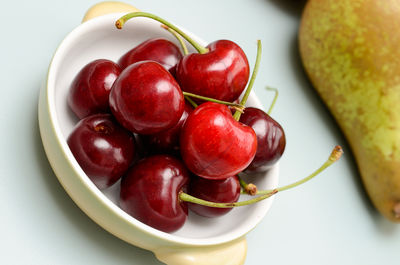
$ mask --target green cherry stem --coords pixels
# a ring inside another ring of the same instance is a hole
[[[240,103],[240,105],[244,108],[245,105],[249,96],[255,80],[258,72],[261,59],[262,49],[261,40],[258,40],[257,43],[257,55],[255,64],[249,83],[247,87],[244,95]],[[240,117],[242,113],[240,111],[236,111],[233,116],[233,118],[238,121],[239,121]]]
[[[123,29],[122,28],[127,21],[132,18],[139,17],[145,17],[150,18],[157,21],[178,33],[180,35],[190,43],[199,53],[203,54],[208,52],[208,49],[195,41],[188,35],[180,29],[171,23],[162,18],[159,17],[153,14],[145,12],[133,12],[125,15],[120,18],[115,22],[115,26],[119,29]]]
[[[257,202],[261,201],[270,197],[278,192],[277,190],[274,190],[269,193],[249,200],[231,203],[222,203],[212,202],[200,199],[192,196],[186,193],[182,192],[179,193],[179,197],[181,201],[183,201],[198,204],[205,206],[217,208],[230,208],[249,205]]]
[[[160,26],[165,29],[171,33],[178,41],[179,42],[181,47],[183,51],[184,56],[185,55],[189,54],[189,52],[185,43],[181,36],[174,30],[168,27],[163,24]]]
[[[267,113],[269,115],[270,115],[275,104],[277,100],[279,93],[278,89],[270,87],[267,86],[266,89],[274,92],[275,94],[272,102]]]
[[[327,168],[337,161],[339,160],[343,153],[341,146],[335,146],[331,153],[331,154],[327,160],[316,170],[308,176],[304,178],[292,183],[278,188],[266,190],[258,190],[255,195],[264,195],[269,194],[274,191],[279,192],[287,190],[293,188],[302,184],[310,180]],[[241,180],[241,185],[250,185]],[[245,190],[245,191],[242,192],[244,193],[252,195]]]
[[[192,108],[197,108],[198,107],[197,103],[196,103],[188,96],[184,96],[187,101],[194,107]]]
[[[191,93],[183,91],[184,92],[182,92],[185,97],[192,97],[203,100],[217,103],[225,105],[234,107],[238,109],[238,111],[239,111],[245,108],[240,104],[230,102],[219,100],[212,98],[206,97]]]

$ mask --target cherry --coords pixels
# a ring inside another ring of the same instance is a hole
[[[177,64],[176,77],[181,87],[184,91],[204,96],[226,101],[232,101],[238,98],[246,86],[249,76],[249,66],[247,58],[244,52],[238,45],[231,41],[227,40],[219,40],[212,43],[205,47],[200,45],[192,39],[184,32],[169,22],[159,17],[149,13],[141,12],[133,12],[122,17],[116,21],[116,27],[121,29],[126,21],[135,17],[148,17],[157,21],[174,30],[191,43],[200,54],[189,54],[183,57],[181,61]]]
[[[170,73],[162,66],[158,63],[153,61],[142,61],[129,66],[120,74],[119,78],[115,81],[111,91],[109,100],[111,111],[119,122],[126,128],[134,133],[143,134],[154,134],[173,127],[179,120],[182,115],[184,108],[184,97],[178,84]]]
[[[79,121],[69,136],[67,140],[69,147],[75,158],[83,170],[99,189],[103,189],[108,187],[115,183],[128,169],[134,157],[135,149],[135,145],[133,135],[118,124],[110,114],[96,114],[87,117]]]
[[[104,59],[99,59],[89,63],[81,69],[71,84],[68,96],[68,103],[71,109],[76,115],[77,117],[81,119],[92,114],[110,112],[108,100],[111,88],[114,82],[119,75],[121,71],[120,67],[112,61]]]
[[[193,107],[185,100],[185,105],[183,113],[180,119],[173,127],[169,129],[156,134],[148,135],[139,135],[142,141],[144,146],[145,146],[149,149],[151,153],[162,153],[175,154],[179,154],[180,147],[179,144],[179,140],[181,129],[189,114],[193,111]]]
[[[227,106],[212,102],[206,102],[197,107],[188,117],[182,129],[180,140],[182,158],[190,171],[199,176],[212,179],[223,179],[235,175],[245,169],[250,163],[254,157],[257,147],[257,142],[256,135],[253,129],[233,119],[231,112]]]
[[[207,46],[208,52],[203,54],[194,53],[184,56],[181,61],[177,64],[176,75],[177,80],[181,87],[184,91],[226,101],[233,101],[237,99],[243,91],[247,83],[249,76],[249,66],[247,58],[241,48],[233,42],[228,40],[219,40],[212,43]]]
[[[257,139],[254,130],[250,127],[239,122],[241,111],[238,109],[233,115],[228,107],[214,102],[205,102],[198,107],[188,117],[182,129],[180,141],[182,158],[189,169],[195,174],[202,177],[212,179],[223,179],[237,174],[243,170],[250,164],[254,157],[257,149]],[[259,68],[261,53],[261,42],[258,40],[256,63],[248,86],[239,105],[244,107],[249,95]]]
[[[185,190],[189,181],[189,174],[182,162],[170,156],[164,155],[156,155],[144,159],[140,161],[133,167],[129,171],[122,179],[121,183],[120,200],[120,207],[129,214],[140,221],[152,227],[165,232],[172,232],[177,230],[182,227],[187,217],[188,213],[187,203],[180,201],[178,197],[179,192]]]
[[[286,143],[285,134],[283,129],[280,124],[273,119],[266,113],[258,108],[248,107],[240,117],[240,122],[253,128],[257,136],[257,141],[258,145],[256,154],[253,160],[246,170],[246,172],[259,172],[266,171],[278,161],[284,152]]]
[[[132,64],[141,61],[149,60],[158,62],[162,65],[169,71],[173,74],[175,74],[175,67],[178,62],[182,57],[180,50],[174,43],[166,39],[160,38],[150,39],[140,44],[127,52],[119,59],[118,63],[121,67],[123,69]]]
[[[219,180],[215,180],[202,178],[197,176],[192,176],[189,184],[188,193],[189,194],[200,199],[215,202],[233,203],[238,201],[240,194],[240,184],[237,176],[232,176],[225,179]],[[199,215],[206,217],[216,217],[221,216],[229,212],[233,208],[218,208],[205,206],[198,204],[193,203],[189,203],[189,209]]]

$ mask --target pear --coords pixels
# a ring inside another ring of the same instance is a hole
[[[382,215],[394,222],[400,222],[400,0],[308,0],[302,15],[299,33],[299,47],[303,65],[314,87],[336,120],[349,143],[358,165],[363,184],[372,202]]]

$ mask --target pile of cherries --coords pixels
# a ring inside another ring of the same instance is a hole
[[[254,73],[241,103],[237,103],[249,80],[249,65],[245,54],[236,43],[226,40],[218,40],[204,47],[196,43],[177,28],[160,18],[148,13],[137,12],[126,15],[115,23],[120,29],[126,20],[139,16],[150,17],[168,26],[171,32],[182,42],[181,33],[199,52],[188,54],[183,44],[184,56],[174,43],[166,39],[149,39],[122,55],[117,63],[104,59],[95,60],[83,67],[72,82],[68,98],[68,105],[80,120],[66,140],[79,165],[99,189],[108,188],[120,179],[120,207],[135,218],[157,229],[171,233],[183,226],[188,214],[188,208],[202,216],[215,217],[225,214],[233,207],[246,204],[238,201],[242,188],[248,186],[237,175],[242,172],[255,172],[266,171],[281,157],[285,147],[285,135],[281,126],[262,110],[244,106],[254,80]],[[266,194],[265,199],[277,191]]]

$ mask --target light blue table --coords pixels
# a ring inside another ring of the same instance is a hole
[[[400,227],[381,218],[372,207],[361,185],[358,173],[350,151],[336,124],[311,87],[303,73],[297,50],[296,37],[302,1],[288,0],[259,0],[245,1],[213,0],[193,1],[137,0],[131,3],[142,10],[152,12],[183,26],[208,41],[225,38],[236,41],[248,54],[250,62],[254,63],[257,39],[261,39],[264,49],[261,68],[255,86],[256,92],[266,107],[270,104],[273,94],[263,89],[267,85],[279,88],[280,96],[272,116],[279,121],[286,130],[287,148],[281,163],[281,183],[285,184],[304,176],[320,165],[326,158],[335,144],[342,144],[346,153],[342,160],[311,182],[294,190],[283,193],[276,198],[268,215],[247,237],[249,247],[246,265],[255,264],[331,264],[352,265],[399,264],[400,252]],[[31,1],[2,1],[0,56],[1,111],[0,196],[0,264],[160,264],[150,252],[134,247],[114,237],[94,223],[74,204],[61,187],[50,167],[42,147],[37,124],[37,103],[39,88],[44,79],[49,61],[57,46],[66,34],[79,24],[85,12],[96,0],[54,1],[47,0]]]

